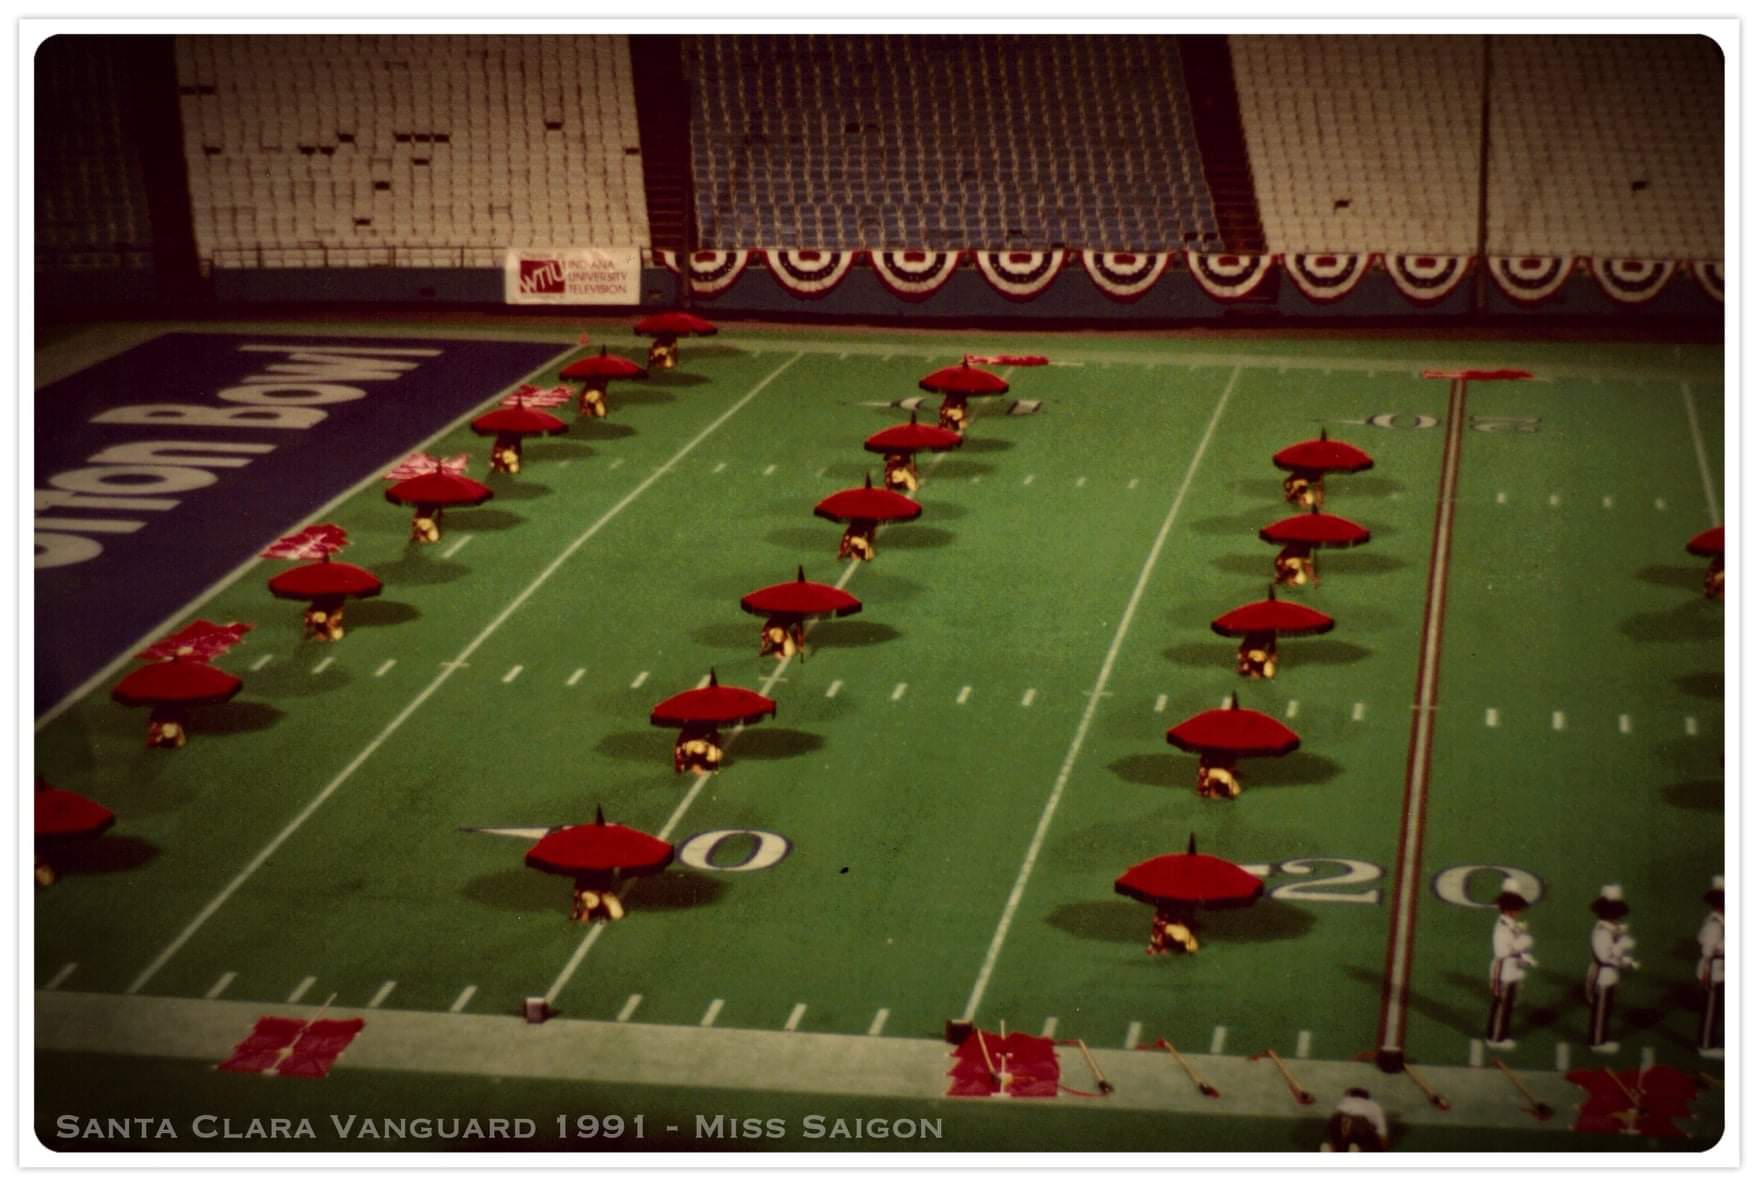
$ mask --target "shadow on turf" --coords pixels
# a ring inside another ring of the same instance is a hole
[[[1620,631],[1637,642],[1682,642],[1719,640],[1723,638],[1724,626],[1723,607],[1699,596],[1665,611],[1639,613],[1628,617],[1620,624]]]
[[[570,432],[573,437],[582,441],[621,439],[637,435],[637,430],[628,425],[615,422],[606,418],[582,418],[572,422]]]
[[[375,598],[357,602],[347,607],[344,626],[350,632],[358,628],[373,628],[406,624],[417,620],[422,616],[418,608],[405,602]]]
[[[632,385],[627,389],[618,389],[618,394],[627,401],[630,398],[622,393],[626,390],[632,392],[639,390],[641,395],[650,397],[669,388],[690,388],[709,384],[713,381],[709,377],[684,371],[667,371],[665,372],[651,372],[648,380],[644,381],[638,390]]]
[[[1357,549],[1344,552],[1333,550],[1321,550],[1318,555],[1318,570],[1322,584],[1327,579],[1339,576],[1370,576],[1388,573],[1409,567],[1407,562],[1385,554],[1372,552],[1368,549]],[[1274,579],[1273,560],[1276,551],[1273,545],[1265,544],[1262,552],[1253,554],[1229,554],[1218,558],[1213,562],[1216,568],[1229,573],[1258,578],[1268,582]]]
[[[143,838],[125,835],[107,834],[91,840],[69,845],[39,846],[38,851],[52,866],[59,880],[69,877],[98,876],[133,870],[155,859],[160,852],[159,848]]]
[[[311,670],[321,659],[336,657],[336,646],[302,641],[290,657],[283,661],[271,664],[249,675],[249,687],[252,693],[272,698],[323,695],[338,691],[352,682],[352,678],[342,660],[315,675]],[[347,625],[354,626],[351,613]]]
[[[191,713],[191,737],[202,734],[226,734],[252,732],[270,728],[285,716],[284,712],[267,703],[254,701],[235,702],[198,708]]]
[[[1647,583],[1696,592],[1701,598],[1706,565],[1674,565],[1652,564],[1636,570],[1637,577]]]
[[[1462,974],[1450,974],[1450,979],[1466,982],[1468,987],[1462,991],[1458,1001],[1441,1002],[1414,989],[1409,989],[1408,1002],[1413,1010],[1452,1029],[1471,1035],[1482,1034],[1488,1018],[1489,1000],[1484,980],[1468,978]],[[1355,981],[1378,992],[1384,981],[1384,969],[1344,966],[1343,972]],[[1526,1010],[1518,1004],[1516,1012],[1522,1024],[1526,1024]]]
[[[444,547],[444,538],[439,544],[419,548],[411,543],[401,558],[395,561],[372,566],[372,571],[379,576],[387,588],[405,585],[428,585],[445,583],[465,575],[470,571],[463,564],[441,558],[435,550]]]
[[[824,739],[821,735],[793,729],[759,726],[750,728],[739,736],[736,742],[728,747],[728,756],[723,765],[752,760],[761,761],[794,757],[824,748]]]
[[[883,525],[875,548],[887,547],[900,550],[913,550],[939,548],[951,543],[955,538],[954,534],[944,529],[912,523],[887,527]]]
[[[448,532],[486,532],[503,530],[521,525],[526,522],[525,517],[517,513],[489,507],[456,512],[446,517],[444,529]],[[443,546],[443,542],[429,547]]]
[[[1696,780],[1672,784],[1662,789],[1662,796],[1670,804],[1687,810],[1720,814],[1725,811],[1725,789],[1722,781],[1708,780]]]
[[[1689,696],[1720,701],[1725,697],[1725,680],[1723,672],[1702,672],[1675,677],[1673,683],[1679,691]]]
[[[531,480],[498,476],[498,480],[488,483],[494,491],[497,502],[515,502],[536,499],[553,493],[551,487]]]
[[[852,619],[822,621],[812,628],[809,637],[809,644],[815,648],[846,648],[871,646],[891,642],[901,637],[899,631],[885,623]]]
[[[973,437],[968,434],[957,452],[962,454],[1002,452],[1014,448],[1014,443],[1005,439],[988,436]],[[944,470],[952,463],[950,461],[939,467]]]
[[[1231,943],[1296,939],[1312,930],[1314,921],[1311,914],[1275,898],[1262,898],[1249,909],[1198,911],[1196,925],[1200,943],[1216,941]],[[1074,937],[1095,942],[1145,944],[1153,908],[1119,897],[1107,900],[1096,900],[1062,905],[1048,914],[1045,921]]]
[[[923,470],[923,482],[928,483],[968,480],[973,477],[990,474],[995,470],[989,463],[951,459],[930,470]]]
[[[607,409],[613,417],[619,406],[657,405],[674,402],[678,397],[662,389],[640,388],[632,386],[611,389],[607,396]],[[673,386],[692,386],[689,384],[678,384]]]
[[[1348,642],[1320,639],[1299,639],[1279,642],[1279,663],[1283,668],[1292,664],[1337,665],[1357,662],[1374,654],[1370,650]],[[1237,648],[1237,641],[1213,635],[1213,642],[1179,644],[1164,650],[1163,654],[1170,662],[1187,667],[1207,667],[1219,664],[1232,665]]]
[[[1321,756],[1298,751],[1281,758],[1250,758],[1241,760],[1240,775],[1245,795],[1250,796],[1255,789],[1298,787],[1331,781],[1342,769],[1338,764]],[[1171,751],[1166,754],[1131,754],[1108,764],[1108,769],[1127,782],[1159,788],[1175,788],[1189,792],[1194,787],[1196,756]],[[1224,805],[1226,801],[1203,801],[1207,805]]]
[[[570,905],[568,879],[529,869],[514,867],[470,880],[463,886],[463,893],[471,899],[491,907],[521,914],[553,914],[564,920]],[[724,883],[707,876],[689,871],[669,871],[658,876],[641,878],[626,895],[626,904],[631,913],[682,909],[710,903],[725,891]]]

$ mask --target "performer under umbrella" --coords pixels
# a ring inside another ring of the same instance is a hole
[[[438,542],[441,534],[441,519],[444,508],[455,506],[475,507],[495,497],[492,489],[465,476],[469,456],[462,453],[442,460],[418,451],[384,476],[395,483],[384,495],[389,503],[413,506],[410,538],[412,542],[426,544]]]
[[[586,357],[569,364],[559,373],[562,380],[579,380],[582,384],[578,398],[578,414],[586,418],[605,417],[607,413],[605,399],[609,381],[616,379],[647,379],[647,370],[618,356],[609,356],[607,348],[601,347],[599,354]],[[672,349],[675,357],[675,338]]]
[[[635,334],[655,338],[648,351],[647,362],[649,369],[670,370],[677,366],[679,357],[678,338],[684,336],[709,336],[718,333],[718,328],[708,321],[687,312],[674,311],[648,316],[638,321],[633,328]]]
[[[897,492],[873,488],[870,475],[862,487],[843,490],[820,501],[814,508],[815,516],[848,524],[839,547],[838,559],[872,560],[876,554],[874,540],[879,522],[902,522],[916,519],[921,514],[922,506]]]
[[[1324,500],[1324,475],[1329,472],[1356,473],[1372,468],[1372,459],[1362,450],[1343,442],[1330,440],[1322,427],[1319,438],[1300,442],[1273,454],[1273,465],[1290,472],[1283,484],[1285,500],[1304,511],[1322,508]]]
[[[1219,635],[1241,637],[1236,666],[1237,673],[1249,679],[1270,679],[1275,677],[1277,666],[1277,638],[1279,634],[1298,635],[1327,633],[1335,624],[1329,616],[1297,603],[1278,601],[1272,585],[1265,600],[1241,605],[1212,621],[1211,628]]]
[[[1008,383],[999,376],[972,365],[968,357],[958,366],[941,368],[920,380],[918,386],[923,390],[944,396],[939,411],[939,427],[962,434],[968,421],[967,401],[970,396],[1004,395],[1009,389]]]
[[[471,421],[471,431],[484,436],[492,435],[496,438],[490,454],[491,472],[517,474],[521,468],[523,439],[528,436],[561,434],[568,432],[568,425],[557,417],[527,405],[523,397],[519,397],[512,406],[504,406]]]
[[[859,600],[834,586],[808,581],[804,578],[803,566],[798,566],[796,580],[762,588],[743,597],[739,603],[746,612],[767,616],[760,634],[760,657],[775,655],[779,661],[785,661],[801,651],[805,644],[804,621],[807,617],[845,616],[859,612],[862,605]]]
[[[1184,853],[1164,854],[1131,867],[1113,883],[1115,892],[1153,905],[1156,909],[1146,952],[1151,955],[1195,953],[1199,946],[1193,927],[1196,908],[1217,909],[1250,906],[1263,892],[1263,881],[1224,859],[1196,852],[1194,832]]]
[[[1370,540],[1369,530],[1347,519],[1315,510],[1308,513],[1287,517],[1263,528],[1258,534],[1262,540],[1284,546],[1275,559],[1276,584],[1298,586],[1310,584],[1317,586],[1319,579],[1313,552],[1318,547],[1352,547]]]
[[[1275,718],[1253,710],[1239,708],[1237,698],[1231,693],[1225,706],[1199,713],[1167,731],[1166,738],[1170,745],[1199,755],[1196,792],[1202,798],[1236,799],[1243,789],[1236,769],[1240,757],[1281,757],[1299,748],[1300,738]]]
[[[103,833],[114,823],[114,815],[109,809],[77,793],[51,786],[42,778],[36,780],[34,814],[35,861],[34,878],[39,888],[46,888],[56,881],[55,863],[62,860],[70,849]]]
[[[956,432],[943,428],[918,424],[916,413],[912,411],[909,423],[892,426],[868,437],[864,443],[864,450],[884,455],[886,489],[903,494],[912,494],[918,489],[919,478],[914,455],[924,449],[939,452],[956,448],[962,443],[962,437]]]
[[[680,729],[674,748],[674,769],[680,773],[708,774],[717,771],[724,753],[718,728],[729,725],[751,725],[776,712],[776,702],[755,691],[735,686],[720,686],[712,668],[706,685],[679,693],[657,704],[650,713],[650,725]]]
[[[135,657],[158,661],[134,670],[112,689],[111,698],[126,706],[149,706],[151,710],[145,744],[150,748],[180,748],[187,743],[188,712],[191,707],[228,701],[242,688],[242,680],[207,663],[236,645],[252,626],[235,622],[224,626],[199,619],[185,629],[161,639]]]
[[[314,561],[279,573],[267,583],[274,597],[308,602],[303,618],[303,637],[323,642],[339,641],[344,635],[343,618],[344,599],[378,596],[383,585],[370,571],[354,565],[331,561],[330,557],[348,545],[347,533],[336,524],[316,524],[278,540],[260,555],[270,558]]]
[[[532,868],[574,879],[570,919],[587,924],[602,916],[607,921],[620,921],[626,913],[616,888],[619,880],[659,873],[674,859],[673,845],[624,825],[606,823],[602,807],[597,808],[594,823],[555,829],[544,836],[525,854],[525,863]]]
[[[1705,575],[1704,588],[1706,598],[1719,601],[1724,600],[1724,527],[1718,526],[1700,533],[1688,543],[1687,550],[1691,554],[1710,558],[1710,563]]]

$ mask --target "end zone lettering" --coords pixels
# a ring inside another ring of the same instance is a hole
[[[89,418],[92,424],[154,426],[160,431],[202,430],[202,439],[145,440],[98,450],[85,458],[89,465],[50,474],[35,495],[35,568],[46,569],[89,562],[103,553],[102,536],[135,533],[148,524],[140,515],[174,510],[182,495],[219,484],[221,471],[241,467],[278,447],[274,440],[207,438],[207,431],[251,436],[310,429],[328,417],[320,406],[362,400],[369,392],[360,383],[395,380],[421,364],[393,356],[436,357],[443,352],[433,348],[362,347],[244,344],[239,352],[279,354],[286,358],[215,392],[217,404],[145,403],[112,407]]]

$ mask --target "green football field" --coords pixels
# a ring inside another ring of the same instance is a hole
[[[715,340],[685,340],[679,370],[610,387],[610,417],[526,446],[526,468],[481,509],[448,513],[440,543],[419,549],[375,482],[311,516],[343,525],[385,593],[351,608],[340,644],[301,642],[298,609],[264,588],[281,562],[259,561],[182,616],[257,625],[219,664],[246,680],[239,700],[177,753],[143,748],[144,713],[109,701],[114,675],[36,729],[35,770],[116,810],[110,854],[34,896],[37,1010],[72,1010],[37,1047],[38,1135],[60,1114],[118,1110],[290,1113],[647,1110],[649,1117],[874,1109],[949,1118],[943,1149],[1312,1150],[1329,1099],[1302,1121],[1250,1109],[1221,1118],[1119,1082],[1107,1104],[938,1100],[942,1054],[909,1109],[852,1071],[833,1092],[768,1090],[812,1036],[937,1041],[950,1018],[1085,1041],[1103,1061],[1159,1037],[1282,1094],[1256,1054],[1270,1047],[1325,1077],[1384,1042],[1390,976],[1399,1044],[1416,1066],[1483,1071],[1509,1118],[1451,1126],[1398,1076],[1361,1072],[1394,1102],[1401,1149],[1704,1149],[1721,1135],[1720,1099],[1707,1089],[1677,1142],[1568,1132],[1572,1109],[1536,1128],[1482,1050],[1494,893],[1505,875],[1534,885],[1536,954],[1503,1063],[1561,1092],[1570,1068],[1663,1065],[1723,1077],[1696,1053],[1695,937],[1710,876],[1724,871],[1724,617],[1685,541],[1723,519],[1723,353],[1715,347],[1638,344],[822,331],[727,326]],[[1373,470],[1329,481],[1326,508],[1372,529],[1366,546],[1319,555],[1320,586],[1284,593],[1336,618],[1332,634],[1284,641],[1275,681],[1245,683],[1209,620],[1266,592],[1274,550],[1256,530],[1288,513],[1270,454],[1323,429],[1372,453]],[[732,1030],[772,1073],[665,1074],[613,1058],[559,1072],[440,1073],[438,1056],[367,1050],[381,1014],[409,1026],[510,1020],[529,996],[548,996],[563,1025],[598,1023],[688,1050],[692,1034]],[[1010,396],[978,402],[962,449],[923,459],[920,520],[880,529],[873,563],[838,562],[838,527],[810,514],[816,500],[880,472],[861,439],[900,418],[919,377],[967,352],[1044,352],[1057,366],[1006,369]],[[177,1039],[133,1034],[128,999],[186,1008],[368,1019],[326,1080],[255,1079],[209,1071],[250,1025],[198,1059]],[[625,921],[585,928],[568,921],[568,883],[522,866],[527,840],[480,830],[577,824],[604,815],[678,844],[672,869],[632,885]],[[1200,953],[1177,960],[1144,955],[1151,909],[1112,892],[1114,877],[1194,835],[1201,850],[1264,869],[1268,894],[1251,908],[1199,915]],[[649,708],[713,672],[776,699],[777,716],[731,737],[718,775],[678,776]],[[1195,758],[1166,744],[1167,728],[1233,694],[1301,734],[1293,755],[1243,761],[1237,802],[1194,796]],[[1622,884],[1643,965],[1619,990],[1616,1058],[1591,1055],[1580,988],[1598,888]],[[863,599],[859,615],[813,625],[803,660],[761,659],[741,594],[792,577],[798,567]],[[250,325],[255,332],[542,338],[565,353],[579,328],[533,323]],[[39,341],[40,383],[157,330],[93,326]],[[625,1148],[809,1149],[796,1139],[697,1142],[686,1130]],[[485,468],[483,443],[461,423],[425,446]],[[1533,380],[1452,384],[1423,370],[1525,367]],[[645,343],[605,324],[592,338],[637,359]],[[1074,1048],[1063,1047],[1065,1083],[1094,1087]],[[1399,910],[1412,922],[1402,948],[1388,939]],[[79,1139],[64,1148],[153,1148]],[[1422,841],[1401,872],[1401,835]]]

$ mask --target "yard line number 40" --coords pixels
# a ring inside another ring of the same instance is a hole
[[[1277,862],[1243,864],[1241,868],[1259,878],[1279,880],[1268,896],[1283,901],[1379,905],[1386,869],[1374,863],[1350,858],[1315,856],[1285,859]],[[780,834],[754,829],[721,829],[693,835],[678,845],[677,856],[681,865],[711,873],[746,873],[772,868],[790,854],[792,843]],[[1454,906],[1476,909],[1494,909],[1494,899],[1504,879],[1514,879],[1522,895],[1535,904],[1544,896],[1544,884],[1538,876],[1520,868],[1502,865],[1461,864],[1437,872],[1429,882],[1435,898]]]

